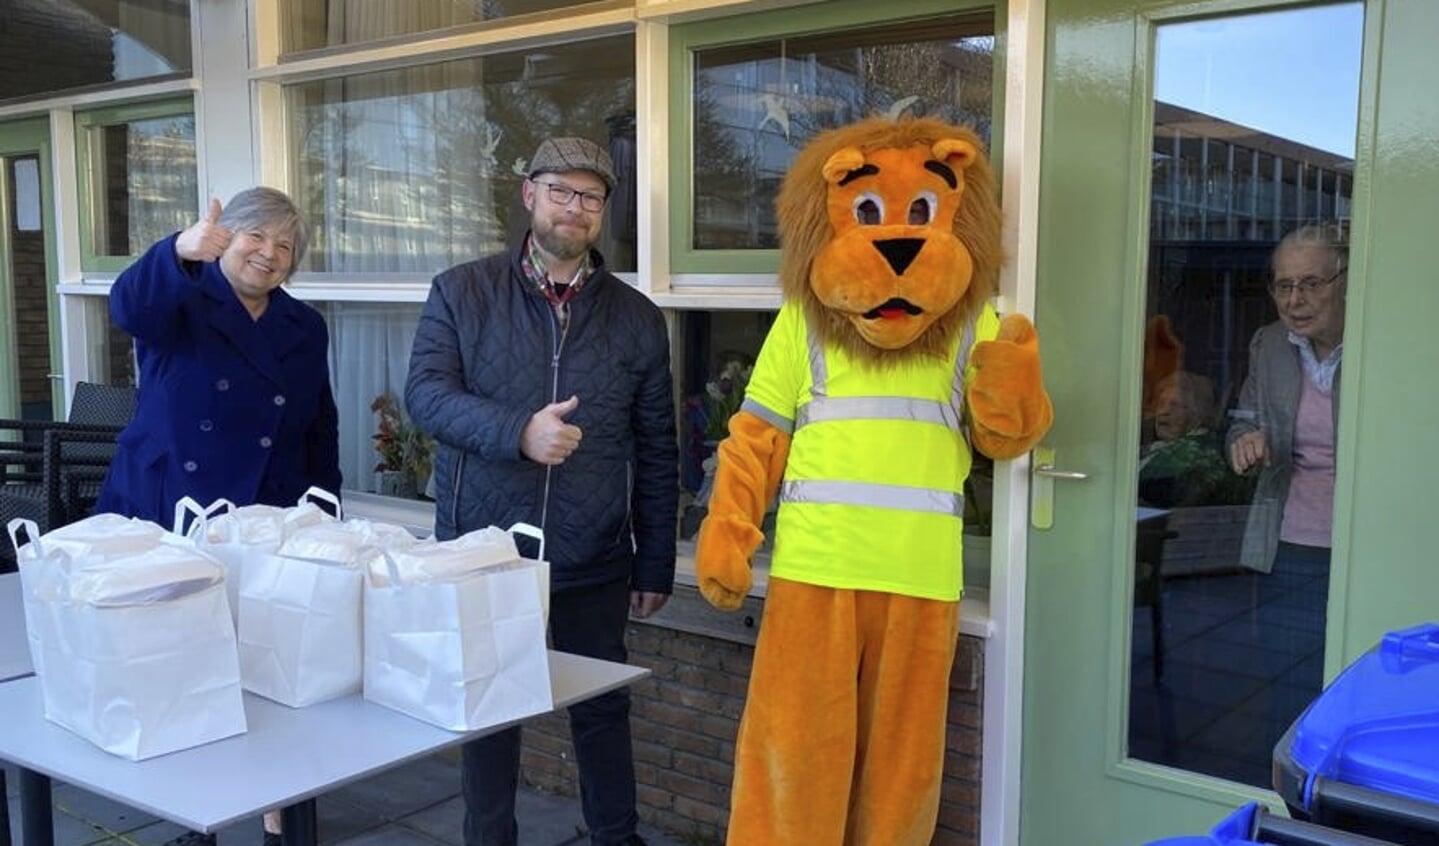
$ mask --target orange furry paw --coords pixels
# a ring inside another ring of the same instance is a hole
[[[700,593],[711,605],[721,610],[732,611],[739,608],[747,596],[752,585],[750,558],[764,537],[757,527],[740,517],[712,514],[702,523],[696,549],[696,566]]]
[[[978,343],[972,356],[977,373],[966,393],[972,425],[971,438],[979,452],[996,459],[1013,458],[1030,450],[1049,429],[1053,418],[1052,405],[1043,387],[1037,335],[1031,322],[1020,314],[1005,317],[995,340]]]

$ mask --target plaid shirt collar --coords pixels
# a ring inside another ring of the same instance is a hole
[[[533,235],[526,235],[525,259],[522,264],[526,277],[534,284],[551,304],[557,307],[565,305],[574,298],[594,271],[590,253],[586,250],[573,278],[569,282],[563,293],[557,291],[554,283],[549,277],[543,259]]]

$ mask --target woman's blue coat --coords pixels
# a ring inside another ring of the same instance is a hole
[[[318,312],[277,288],[271,293],[269,307],[256,322],[233,292],[217,263],[186,262],[177,257],[173,235],[155,244],[114,282],[109,301],[112,320],[135,338],[139,367],[139,396],[136,417],[119,436],[119,447],[95,509],[170,524],[176,500],[188,494],[205,507],[221,496],[237,504],[293,505],[312,484],[339,493],[337,413],[330,386],[327,327]]]

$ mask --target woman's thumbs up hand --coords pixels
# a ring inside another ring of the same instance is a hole
[[[176,241],[175,250],[178,257],[187,261],[211,262],[216,260],[224,253],[232,238],[232,232],[220,225],[222,209],[220,201],[212,197],[205,217],[181,232]]]

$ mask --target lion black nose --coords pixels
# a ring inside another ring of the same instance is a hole
[[[924,244],[924,240],[917,238],[897,238],[873,241],[874,246],[883,256],[897,275],[902,275],[917,255]]]

